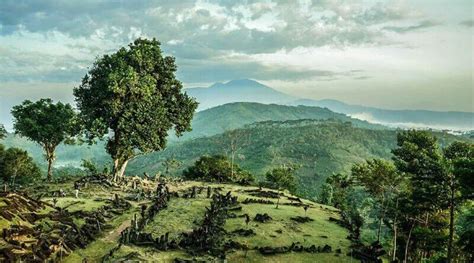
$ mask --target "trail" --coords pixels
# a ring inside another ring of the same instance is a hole
[[[125,220],[120,226],[113,230],[109,232],[106,236],[101,239],[105,241],[110,241],[112,242],[117,240],[120,235],[121,232],[131,225],[131,224],[130,220]]]

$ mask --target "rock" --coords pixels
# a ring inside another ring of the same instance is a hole
[[[234,234],[247,237],[249,236],[253,236],[257,234],[251,229],[244,229],[240,228],[242,229],[237,229],[231,232]]]
[[[309,222],[314,221],[314,220],[308,217],[304,217],[299,216],[295,217],[291,217],[290,219],[299,223],[305,223]]]
[[[254,220],[261,223],[265,223],[270,221],[273,219],[266,213],[262,214],[256,214],[256,215],[254,219]]]

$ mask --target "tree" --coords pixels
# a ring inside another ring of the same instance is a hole
[[[165,170],[165,175],[169,176],[171,171],[171,170],[179,168],[182,164],[182,162],[178,160],[173,157],[170,157],[165,160],[162,165],[164,166]]]
[[[6,129],[5,129],[3,124],[0,124],[0,140],[4,139],[6,137],[7,133]]]
[[[354,165],[352,168],[352,177],[369,192],[379,202],[380,206],[379,224],[377,234],[377,241],[380,242],[380,235],[384,218],[386,213],[386,209],[390,198],[394,196],[402,179],[395,166],[389,161],[378,159],[371,160],[368,160],[364,163]]]
[[[1,178],[5,183],[9,182],[12,187],[17,183],[18,179],[22,182],[27,182],[32,180],[40,176],[40,170],[26,151],[16,148],[12,148],[4,149],[3,145],[0,145],[0,174]]]
[[[472,195],[474,189],[472,189],[474,183],[472,177],[474,174],[474,144],[463,142],[455,142],[444,149],[444,155],[449,173],[449,215],[450,213],[449,226],[448,255],[447,254],[448,262],[452,262],[453,254],[454,228],[454,216],[457,204],[469,198],[469,195]]]
[[[266,184],[270,187],[278,190],[278,198],[276,206],[277,209],[279,207],[280,195],[280,190],[286,189],[293,193],[296,189],[296,185],[295,180],[293,173],[295,171],[295,167],[290,166],[288,167],[283,166],[283,167],[273,169],[267,172],[265,176],[266,180]]]
[[[405,221],[402,226],[407,234],[405,242],[404,262],[408,262],[410,243],[413,238],[418,239],[417,246],[421,249],[426,251],[434,246],[437,241],[439,246],[444,240],[443,222],[438,220],[439,212],[448,207],[449,186],[449,182],[446,170],[443,164],[441,152],[438,146],[437,139],[427,131],[410,130],[402,132],[397,135],[397,148],[392,151],[394,155],[393,159],[398,170],[409,178],[410,184],[410,191],[406,193],[406,198],[403,203]],[[418,253],[423,257],[426,253]],[[433,222],[430,226],[430,218]]]
[[[220,155],[216,155],[212,156],[202,156],[197,160],[193,166],[187,168],[183,173],[183,178],[190,180],[202,180],[210,182],[232,182],[244,185],[250,184],[254,181],[254,177],[248,172],[242,169],[236,165],[232,170],[230,167],[230,163],[228,159],[224,156]]]
[[[39,144],[43,149],[45,153],[45,158],[48,163],[48,170],[47,175],[48,181],[52,181],[52,167],[53,163],[56,158],[55,150],[58,145],[63,142],[67,143],[71,142],[71,138],[78,134],[79,129],[76,123],[76,115],[71,105],[58,102],[55,105],[51,99],[40,99],[39,101],[33,102],[26,100],[21,104],[13,107],[11,112],[14,118],[14,127],[15,133],[25,137]]]
[[[332,195],[331,196],[333,206],[341,210],[345,210],[347,205],[347,196],[349,191],[353,184],[353,178],[349,175],[338,173],[339,174],[334,174],[330,176],[326,179],[326,184],[331,186]]]
[[[174,57],[162,55],[160,44],[157,40],[137,39],[126,48],[122,48],[112,55],[105,55],[97,60],[90,71],[85,75],[80,86],[74,89],[77,105],[88,139],[102,138],[108,134],[106,149],[114,161],[114,181],[123,177],[128,161],[141,154],[162,150],[166,147],[168,132],[173,129],[179,137],[183,132],[191,130],[190,124],[197,106],[197,102],[182,91],[182,83],[174,77],[177,69]]]
[[[223,133],[223,137],[227,140],[224,141],[227,143],[226,148],[226,152],[230,153],[230,159],[231,161],[230,164],[232,176],[234,173],[234,169],[233,169],[235,162],[235,158],[237,153],[250,142],[250,133],[245,129],[237,129],[233,130],[227,131]]]

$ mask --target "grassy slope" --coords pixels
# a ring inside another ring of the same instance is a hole
[[[306,246],[314,244],[323,246],[328,243],[334,249],[341,248],[343,253],[339,255],[335,253],[321,253],[317,254],[301,253],[292,253],[274,256],[263,256],[258,251],[250,250],[247,254],[243,251],[238,250],[228,254],[228,262],[316,262],[349,262],[350,258],[344,255],[348,252],[349,242],[346,238],[348,234],[347,230],[328,220],[329,216],[338,217],[337,211],[333,208],[323,206],[307,201],[303,201],[312,206],[306,214],[315,221],[309,223],[299,224],[293,222],[289,217],[304,216],[304,208],[285,205],[281,205],[279,209],[275,209],[275,205],[251,204],[243,205],[243,211],[236,214],[248,213],[252,219],[256,213],[267,213],[274,219],[270,222],[261,224],[253,221],[248,226],[258,234],[251,237],[242,237],[234,236],[233,239],[251,247],[260,246],[280,246],[289,245],[293,242],[300,242]],[[160,211],[152,222],[144,230],[152,232],[154,237],[170,232],[170,238],[178,237],[178,233],[192,230],[204,216],[205,206],[209,204],[209,199],[205,198],[205,191],[195,199],[172,199],[167,209]],[[97,262],[115,246],[119,236],[117,229],[121,229],[128,225],[133,214],[138,212],[138,204],[134,202],[134,207],[126,214],[121,216],[110,222],[111,229],[105,232],[104,235],[84,249],[78,250],[66,258],[65,262],[81,262],[82,258],[88,258],[90,262]],[[160,252],[152,249],[132,246],[123,246],[110,261],[115,261],[132,252],[138,252],[142,261],[172,262],[174,258],[193,258],[182,250],[174,251]],[[230,190],[241,201],[250,196],[242,191],[250,188],[230,185],[211,185],[224,187],[223,192]],[[227,219],[225,228],[228,232],[240,228],[247,228],[243,218]],[[190,183],[171,185],[171,190],[183,190],[195,185],[209,185],[197,182]],[[282,198],[281,203],[287,203],[286,198]],[[206,259],[206,256],[201,256],[200,259]],[[282,230],[281,234],[274,231]]]

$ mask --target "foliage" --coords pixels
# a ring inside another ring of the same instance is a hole
[[[109,137],[106,147],[107,151],[114,160],[114,171],[115,179],[123,175],[128,161],[140,154],[161,150],[165,148],[169,130],[174,129],[178,136],[184,132],[190,130],[190,123],[197,105],[194,100],[182,92],[182,83],[176,79],[175,74],[177,68],[174,57],[162,55],[160,44],[157,40],[137,39],[126,48],[122,48],[115,53],[101,57],[94,64],[92,68],[83,79],[81,85],[73,90],[88,139],[101,138],[108,134],[111,129],[113,134]]]
[[[198,112],[192,122],[193,131],[185,134],[182,138],[187,139],[212,136],[227,131],[244,128],[246,126],[257,122],[272,121],[284,121],[308,119],[317,120],[338,120],[342,122],[351,122],[355,127],[371,129],[387,129],[384,126],[373,124],[338,113],[331,111],[326,108],[303,106],[292,106],[272,104],[266,104],[247,102],[236,102],[222,105]]]
[[[397,137],[397,142],[398,148],[393,150],[395,164],[400,172],[405,173],[410,177],[412,188],[412,199],[416,213],[432,212],[447,206],[449,184],[447,174],[441,162],[442,158],[441,152],[438,145],[436,137],[426,131],[409,130],[409,131],[400,132]]]
[[[0,178],[4,181],[2,182],[8,183],[13,186],[17,183],[24,184],[32,181],[41,176],[39,169],[33,161],[26,151],[16,148],[9,148],[5,150],[4,146],[0,144]]]
[[[458,242],[457,240],[457,245],[460,249],[465,255],[466,262],[473,262],[474,258],[474,203],[469,203],[461,212],[458,222],[457,226],[457,233],[459,237]]]
[[[232,173],[231,163],[225,156],[219,155],[212,156],[203,156],[198,159],[193,166],[187,168],[183,173],[183,178],[190,180],[202,180],[212,182],[233,182],[238,183],[244,185],[250,184],[254,181],[254,177],[248,172],[235,165],[233,169],[234,173]]]
[[[271,188],[279,190],[287,189],[291,192],[295,192],[296,190],[295,176],[294,175],[295,168],[291,166],[282,166],[284,167],[275,168],[267,172],[265,176],[265,185]]]
[[[56,147],[61,143],[65,141],[70,142],[71,138],[78,134],[79,130],[75,118],[75,113],[70,105],[59,102],[55,104],[51,99],[40,99],[39,101],[33,102],[26,100],[21,104],[13,107],[11,112],[14,118],[14,125],[15,133],[28,138],[37,143],[43,148],[45,154],[45,158],[48,162],[48,180],[52,180],[52,174],[51,170],[53,161],[56,159]]]
[[[3,124],[0,124],[0,140],[4,139],[7,135],[7,133],[6,129],[5,129]]]

